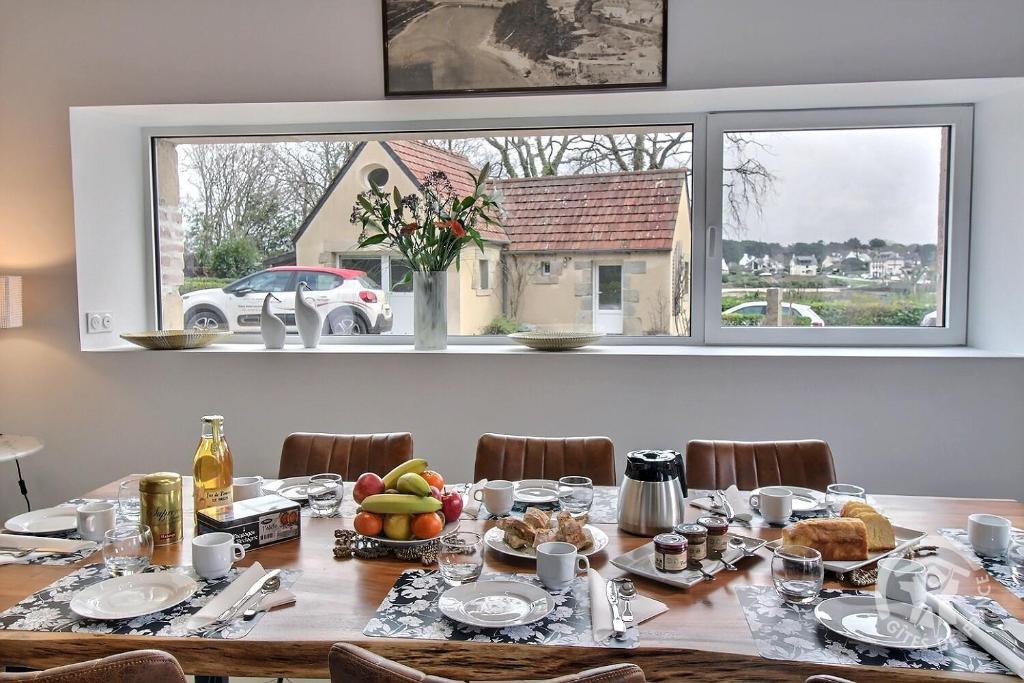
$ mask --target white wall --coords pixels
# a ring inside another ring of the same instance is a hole
[[[688,437],[757,438],[820,436],[833,442],[842,477],[863,482],[876,491],[1016,496],[1022,475],[1024,363],[1008,359],[818,359],[682,357],[447,357],[318,355],[86,353],[79,352],[68,106],[104,104],[378,99],[382,97],[378,0],[131,0],[0,0],[0,271],[26,275],[26,328],[0,332],[0,430],[40,435],[49,447],[25,463],[36,503],[52,503],[132,470],[187,469],[203,412],[224,412],[241,470],[273,472],[279,442],[289,431],[407,429],[415,433],[417,449],[456,478],[468,476],[475,437],[486,430],[541,434],[608,433],[623,451],[635,447],[680,446]],[[959,77],[1024,76],[1024,46],[1016,34],[1024,19],[1024,4],[1011,0],[779,0],[671,0],[670,87],[680,88]],[[0,516],[19,509],[12,465],[0,466]],[[488,401],[477,400],[482,381],[489,383]]]

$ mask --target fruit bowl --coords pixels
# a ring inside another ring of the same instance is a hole
[[[445,524],[441,532],[435,537],[426,539],[394,540],[382,536],[376,536],[366,537],[381,544],[382,546],[396,548],[418,546],[436,541],[445,536],[458,530],[460,524],[457,519],[456,521]]]

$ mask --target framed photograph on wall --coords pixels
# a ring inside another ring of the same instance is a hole
[[[665,61],[667,38],[667,0],[383,0],[385,91],[388,96],[426,95],[554,90],[664,87],[666,82]]]

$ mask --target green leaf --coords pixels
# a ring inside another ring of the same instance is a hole
[[[363,239],[359,243],[359,248],[363,248],[383,243],[384,241],[388,239],[388,235],[384,233],[379,233]]]
[[[401,207],[402,196],[397,185],[396,185],[393,192],[394,202],[396,207]]]
[[[372,205],[369,201],[362,193],[356,196],[358,202],[362,207],[365,211],[372,214],[375,211]]]

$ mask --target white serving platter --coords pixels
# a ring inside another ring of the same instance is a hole
[[[949,624],[931,611],[904,603],[888,600],[883,597],[876,596],[843,596],[824,600],[815,607],[814,614],[817,621],[834,633],[864,643],[897,649],[912,650],[939,647],[951,637],[951,629]]]
[[[196,581],[187,575],[169,571],[115,577],[90,586],[75,594],[68,607],[75,613],[86,618],[100,620],[128,619],[168,609],[191,597],[199,589]]]
[[[6,521],[3,526],[11,533],[41,535],[62,533],[76,530],[77,526],[76,507],[71,505],[64,505],[55,507],[36,510],[18,515]]]
[[[651,542],[610,560],[613,565],[630,573],[662,583],[682,588],[690,588],[705,580],[700,571],[687,569],[677,573],[665,573],[654,568],[654,544]],[[745,546],[749,552],[754,552],[767,544],[765,540],[730,533],[729,536],[743,539]],[[715,575],[724,570],[723,562],[716,560],[705,560],[700,564],[707,573]],[[729,547],[723,554],[724,559],[732,564],[742,562],[744,555],[740,549]]]
[[[894,525],[893,528],[897,544],[894,549],[887,551],[877,551],[869,552],[867,560],[838,561],[832,560],[824,560],[823,565],[826,570],[838,573],[844,573],[858,569],[873,563],[885,557],[900,554],[908,548],[920,542],[928,533],[922,531],[914,530]],[[770,542],[767,547],[773,551],[783,543],[780,539]]]
[[[558,501],[558,482],[551,480],[532,479],[514,482],[514,499],[527,505],[536,504],[550,504]]]
[[[531,547],[523,549],[515,549],[507,545],[504,541],[504,531],[495,526],[488,530],[484,536],[484,542],[489,548],[509,556],[536,560],[536,550]],[[609,539],[606,533],[597,527],[589,524],[583,527],[589,529],[594,539],[594,543],[588,548],[578,552],[582,555],[589,556],[602,551],[609,544]]]
[[[458,622],[472,626],[486,628],[505,628],[533,623],[547,616],[556,606],[553,597],[544,590],[531,584],[513,581],[480,581],[452,588],[439,597],[439,608],[444,615]]]

